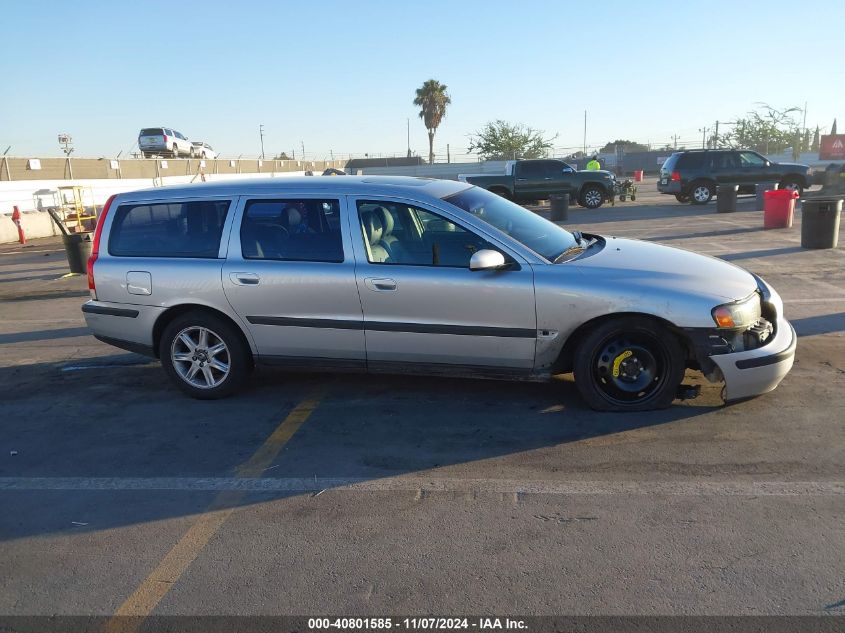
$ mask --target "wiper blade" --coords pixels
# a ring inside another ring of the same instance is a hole
[[[587,247],[580,244],[575,246],[570,247],[565,250],[558,256],[553,260],[553,263],[556,264],[582,253],[586,250]]]

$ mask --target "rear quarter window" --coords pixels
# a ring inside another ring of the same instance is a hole
[[[674,170],[678,162],[680,155],[679,153],[675,153],[670,155],[668,159],[662,164],[662,169],[667,170],[665,171],[670,171]]]
[[[694,153],[682,154],[678,161],[678,168],[687,169],[700,169],[704,167],[709,159],[707,153],[703,152],[698,152]]]
[[[143,257],[217,258],[223,227],[231,202],[227,201],[200,201],[146,204],[123,204],[116,210],[109,238],[109,253],[114,256]]]

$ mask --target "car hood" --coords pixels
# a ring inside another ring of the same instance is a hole
[[[809,166],[803,164],[783,162],[773,163],[773,165],[786,168],[793,169],[800,171],[802,170],[805,171],[809,170]]]
[[[583,169],[578,171],[578,173],[591,174],[596,174],[604,176],[614,177],[613,172],[606,170],[589,170]]]
[[[734,300],[744,299],[757,289],[757,282],[749,272],[737,266],[716,258],[673,247],[637,240],[612,237],[606,237],[605,247],[591,255],[592,248],[583,256],[569,263],[586,275],[596,277],[596,282],[605,285],[617,285],[620,291],[643,292],[664,292],[674,295],[680,294]]]

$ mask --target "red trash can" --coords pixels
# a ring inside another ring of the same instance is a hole
[[[764,229],[781,228],[787,228],[792,227],[795,202],[799,195],[797,191],[790,189],[778,189],[780,190],[764,191]]]
[[[633,172],[635,182],[642,182],[643,180],[644,171],[642,170],[637,170]]]

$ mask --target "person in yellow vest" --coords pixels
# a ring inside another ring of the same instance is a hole
[[[598,160],[597,155],[593,155],[592,159],[586,165],[586,170],[596,171],[601,169],[601,166]]]

